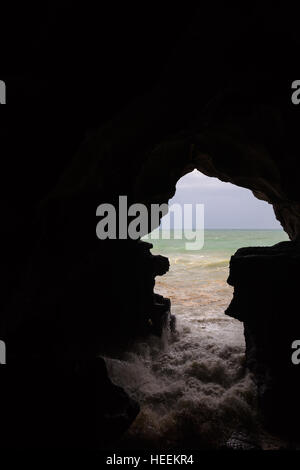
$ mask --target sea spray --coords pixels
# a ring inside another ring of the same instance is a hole
[[[198,327],[191,328],[185,320],[180,319],[177,333],[168,343],[157,338],[149,338],[149,342],[140,342],[120,359],[106,359],[110,375],[113,381],[125,388],[129,394],[138,400],[141,405],[141,413],[126,435],[125,441],[133,442],[140,447],[187,447],[192,444],[206,448],[217,447],[238,427],[255,425],[255,389],[249,373],[243,368],[244,350],[243,345],[222,343],[216,344],[214,335]]]
[[[154,251],[169,257],[171,266],[168,275],[156,278],[156,291],[172,300],[172,311],[177,317],[177,330],[175,334],[165,331],[162,338],[150,337],[146,340],[137,342],[131,350],[117,357],[106,359],[110,376],[115,383],[121,386],[141,404],[141,410],[136,420],[123,438],[123,446],[129,448],[190,448],[203,449],[220,448],[237,429],[257,432],[256,389],[249,372],[245,367],[245,346],[242,323],[223,314],[232,297],[232,289],[226,282],[230,256],[238,247],[254,244],[257,239],[270,245],[284,238],[283,232],[277,231],[231,231],[208,231],[205,248],[200,252],[191,254],[185,251],[180,240],[169,241],[157,240]]]

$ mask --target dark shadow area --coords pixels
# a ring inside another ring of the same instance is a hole
[[[270,203],[290,240],[271,247],[242,248],[231,258],[229,282],[234,288],[234,296],[227,313],[245,323],[246,361],[256,379],[260,409],[270,427],[283,434],[293,443],[298,436],[299,406],[297,392],[300,370],[291,363],[291,345],[299,331],[298,292],[300,211],[299,174],[299,110],[291,103],[291,80],[285,77],[297,78],[295,59],[299,50],[300,38],[296,15],[291,14],[289,7],[254,1],[247,9],[209,2],[197,7],[154,6],[145,11],[141,6],[103,6],[98,3],[79,5],[72,1],[52,2],[35,6],[10,4],[3,7],[0,40],[5,46],[1,60],[1,77],[7,84],[7,106],[1,108],[0,125],[1,157],[1,258],[0,337],[7,345],[7,366],[0,366],[1,402],[5,404],[0,432],[1,446],[10,448],[93,449],[117,446],[121,437],[138,415],[140,405],[110,381],[104,362],[99,356],[126,348],[139,338],[159,331],[164,318],[170,316],[170,302],[153,291],[156,276],[166,273],[170,265],[165,257],[151,255],[149,244],[130,240],[98,240],[96,236],[96,208],[102,203],[118,204],[119,195],[127,195],[129,203],[166,203],[174,195],[177,179],[195,168],[206,175],[250,189],[255,196]]]

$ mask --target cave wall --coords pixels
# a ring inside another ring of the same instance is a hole
[[[176,182],[185,173],[195,168],[206,174],[251,189],[256,196],[272,204],[276,215],[294,243],[300,234],[299,151],[298,133],[299,114],[291,102],[291,78],[297,78],[295,64],[300,39],[296,23],[288,8],[254,2],[247,9],[203,3],[200,7],[154,7],[145,14],[138,9],[139,22],[127,5],[116,12],[113,8],[87,5],[79,8],[72,0],[40,6],[35,20],[31,10],[20,10],[18,22],[2,31],[11,48],[4,53],[3,64],[10,103],[20,105],[17,113],[11,106],[1,117],[2,184],[0,188],[2,199],[1,337],[7,341],[8,360],[11,364],[8,376],[1,370],[10,433],[2,439],[12,446],[86,447],[102,445],[106,429],[110,426],[109,441],[114,442],[138,414],[138,405],[110,383],[103,363],[96,358],[101,353],[125,347],[139,335],[160,329],[160,323],[153,320],[170,314],[170,302],[153,294],[154,279],[168,270],[168,260],[151,256],[149,245],[136,241],[99,241],[96,237],[96,207],[103,202],[116,204],[119,195],[128,195],[128,202],[165,203],[174,194]],[[281,287],[282,295],[293,302],[295,294],[292,287]],[[242,274],[231,279],[238,293],[240,278],[249,271],[246,263]],[[260,298],[257,293],[251,312],[259,311]],[[267,314],[266,330],[276,328]],[[268,338],[263,334],[261,342],[268,349]],[[26,394],[20,384],[27,380]],[[62,433],[57,433],[57,422],[61,423]],[[58,386],[63,379],[65,394]],[[77,391],[70,401],[75,382]],[[77,423],[72,416],[75,404]],[[259,363],[258,355],[248,353]],[[257,338],[250,343],[257,349]],[[258,293],[255,282],[251,292]],[[244,318],[240,302],[239,315]]]
[[[298,241],[280,242],[272,247],[263,247],[241,248],[231,258],[228,283],[234,287],[233,298],[225,313],[243,322],[246,345],[246,365],[252,373],[257,386],[258,394],[258,403],[266,426],[286,438],[291,442],[296,442],[299,438],[298,422],[300,413],[298,392],[299,376],[299,369],[292,361],[292,355],[294,351],[292,344],[298,337],[300,322],[297,312],[297,291],[300,254]]]

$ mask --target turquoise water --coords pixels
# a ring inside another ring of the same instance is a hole
[[[163,232],[162,236],[170,238],[154,240],[147,238],[153,245],[152,253],[164,255],[170,259],[170,271],[165,276],[156,278],[156,286],[158,291],[164,295],[171,298],[175,312],[182,313],[182,307],[189,309],[193,298],[196,303],[195,308],[200,309],[205,297],[209,302],[209,296],[216,310],[218,304],[220,313],[232,295],[232,290],[226,283],[230,258],[239,248],[250,246],[271,246],[281,241],[288,240],[287,234],[281,230],[205,230],[204,235],[204,244],[201,250],[186,250],[186,239],[174,239],[182,232],[174,231]],[[191,235],[190,231],[187,236]]]
[[[204,449],[217,449],[235,431],[241,428],[257,430],[258,435],[260,426],[256,408],[256,389],[250,373],[245,368],[245,346],[242,323],[223,314],[232,299],[233,289],[226,282],[230,257],[238,248],[246,246],[269,246],[289,238],[280,230],[206,230],[203,250],[186,251],[185,240],[153,240],[153,253],[167,256],[170,261],[170,270],[166,275],[156,277],[155,291],[171,299],[172,311],[177,317],[177,334],[167,333],[161,338],[155,337],[139,341],[123,357],[107,359],[108,369],[113,380],[125,388],[141,404],[141,412],[125,437],[125,446],[132,449],[137,443],[140,447],[161,449],[181,447]],[[262,436],[261,445],[267,449],[266,437]]]
[[[205,230],[204,235],[204,247],[196,252],[200,254],[204,254],[223,253],[224,255],[231,256],[238,248],[248,246],[268,246],[273,245],[281,241],[288,240],[288,235],[282,230],[225,230],[220,229],[216,230]],[[164,239],[160,238],[159,240],[151,239],[151,235],[143,239],[153,244],[154,248],[154,252],[159,252],[162,254],[169,253],[171,254],[186,251],[185,246],[186,241],[189,241],[186,238],[178,239],[173,238],[183,232],[178,230],[172,231],[165,231],[161,233],[161,236],[169,237],[171,239]],[[188,236],[192,235],[193,231],[188,231]]]

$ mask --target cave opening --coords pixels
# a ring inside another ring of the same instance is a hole
[[[284,231],[275,216],[272,206],[265,201],[257,199],[250,190],[206,175],[195,169],[178,179],[174,196],[168,201],[169,207],[181,207],[181,217],[177,218],[177,213],[169,214],[161,219],[160,227],[143,239],[153,243],[152,254],[167,256],[170,262],[169,272],[162,276],[156,277],[156,290],[161,294],[171,299],[173,312],[177,314],[179,309],[198,309],[202,305],[205,312],[217,309],[222,316],[232,297],[233,288],[227,283],[230,258],[239,248],[257,246],[272,246],[279,242],[289,240],[288,236]],[[202,204],[204,212],[203,225],[195,227],[195,210],[185,211],[185,206],[190,205],[194,208],[197,204]],[[198,249],[188,249],[186,242],[196,238],[196,230],[203,230],[203,245]]]
[[[141,404],[141,410],[136,420],[123,438],[124,447],[136,446],[146,448],[197,446],[204,449],[219,448],[235,432],[257,433],[258,422],[256,396],[256,389],[250,373],[245,366],[245,343],[242,323],[224,313],[232,298],[233,288],[227,284],[229,261],[237,249],[247,246],[270,246],[289,238],[275,218],[272,206],[255,198],[251,191],[204,175],[196,169],[179,178],[174,196],[168,201],[169,205],[204,204],[204,246],[199,250],[186,251],[184,233],[194,230],[191,214],[181,219],[183,226],[176,226],[176,218],[169,218],[166,225],[163,220],[154,237],[150,234],[142,239],[153,244],[152,254],[166,256],[170,262],[170,271],[164,275],[155,277],[155,292],[171,299],[171,311],[176,317],[177,324],[175,333],[166,330],[160,339],[154,336],[137,342],[132,349],[120,357],[106,359],[110,376]]]

